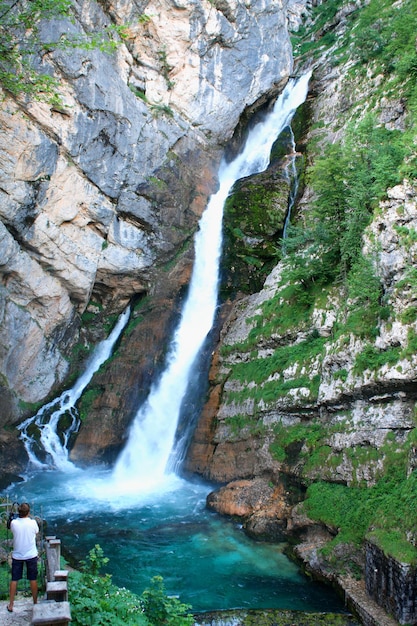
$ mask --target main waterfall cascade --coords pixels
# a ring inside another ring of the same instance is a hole
[[[93,374],[95,365],[90,367],[73,388],[56,400],[58,412],[49,406],[20,426],[31,462],[26,480],[9,488],[8,495],[14,501],[25,500],[42,507],[50,532],[59,536],[64,546],[77,561],[81,561],[95,544],[99,544],[110,559],[107,569],[115,584],[141,594],[155,574],[162,576],[167,592],[192,605],[193,611],[241,608],[283,608],[304,611],[343,611],[343,605],[335,593],[303,576],[296,565],[283,554],[284,544],[266,544],[251,541],[238,525],[207,510],[206,497],[213,487],[202,482],[180,479],[171,468],[170,458],[174,453],[176,430],[187,388],[195,373],[196,362],[212,326],[216,314],[223,205],[236,179],[262,171],[267,167],[272,144],[289,122],[297,107],[306,97],[310,73],[297,80],[291,80],[267,117],[250,131],[244,150],[230,163],[221,165],[219,191],[212,196],[202,217],[195,242],[196,259],[188,294],[179,324],[172,339],[165,370],[134,419],[127,443],[114,468],[91,467],[87,470],[75,468],[68,459],[67,444],[56,432],[60,409],[73,406]],[[45,458],[40,458],[29,432],[37,425],[40,429]],[[113,340],[129,317],[126,311],[114,331]],[[45,417],[52,412],[50,421]]]
[[[165,371],[136,415],[127,444],[116,465],[114,475],[117,483],[129,491],[138,483],[150,487],[164,480],[173,448],[182,402],[187,389],[193,365],[213,324],[217,304],[219,272],[222,238],[222,218],[224,204],[235,182],[241,178],[264,171],[268,165],[272,145],[283,129],[287,127],[299,105],[305,100],[311,73],[307,73],[298,80],[291,79],[277,100],[271,113],[251,129],[242,152],[230,163],[222,162],[219,173],[219,190],[211,197],[200,222],[200,228],[195,240],[195,261],[188,295],[178,327],[173,338]]]

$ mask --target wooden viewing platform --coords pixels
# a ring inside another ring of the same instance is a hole
[[[45,537],[46,571],[46,593],[44,599],[39,598],[38,603],[34,605],[31,598],[17,599],[14,604],[14,609],[12,613],[7,612],[8,602],[0,602],[0,608],[1,612],[0,619],[1,626],[68,626],[71,621],[70,605],[68,601],[68,571],[60,569],[61,547],[61,541],[55,537]]]

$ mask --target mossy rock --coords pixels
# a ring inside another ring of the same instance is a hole
[[[225,219],[224,252],[222,267],[222,293],[229,295],[241,291],[245,293],[253,293],[260,290],[267,275],[279,260],[281,240],[288,207],[289,183],[282,168],[277,166],[261,174],[246,178],[236,183],[232,194],[228,199],[225,206]]]

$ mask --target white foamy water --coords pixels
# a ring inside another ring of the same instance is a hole
[[[165,369],[160,378],[153,386],[147,399],[138,410],[130,429],[127,443],[112,472],[82,472],[83,478],[76,483],[79,495],[113,503],[117,508],[123,499],[127,502],[140,495],[145,498],[150,494],[174,491],[183,485],[183,481],[176,476],[169,461],[175,455],[174,444],[182,403],[194,371],[196,360],[213,325],[217,306],[219,274],[222,240],[222,221],[224,204],[235,182],[242,178],[265,170],[269,163],[271,148],[276,139],[289,124],[298,106],[305,100],[311,72],[298,79],[291,79],[270,113],[250,130],[243,150],[230,163],[222,162],[219,172],[219,189],[209,200],[207,207],[201,218],[195,238],[195,260],[187,298],[178,324],[169,347]],[[85,372],[77,381],[74,387],[43,407],[36,415],[22,423],[20,427],[32,468],[45,469],[55,468],[65,472],[73,472],[77,469],[69,460],[67,447],[69,436],[80,426],[75,404],[97,370],[111,355],[114,345],[128,320],[130,311],[126,310],[120,317],[109,338],[98,345]],[[59,434],[59,421],[63,414],[71,417],[71,424],[64,434]],[[39,428],[39,437],[33,437],[33,426]],[[39,451],[40,447],[43,453],[41,461]]]
[[[43,406],[35,415],[29,418],[19,425],[21,432],[21,438],[25,444],[31,466],[40,469],[54,468],[73,472],[77,469],[69,459],[67,446],[70,435],[79,428],[79,417],[75,405],[94,374],[109,357],[117,340],[128,321],[130,313],[130,306],[119,317],[117,322],[109,336],[97,345],[88,362],[85,370],[71,389],[65,391],[57,398]],[[70,425],[60,437],[58,433],[59,420],[65,413],[71,420]],[[40,438],[28,433],[33,432],[35,426]],[[42,450],[45,461],[39,459],[39,451]]]
[[[173,337],[165,370],[157,384],[152,388],[147,400],[137,413],[130,431],[128,441],[116,464],[113,475],[115,492],[131,493],[151,490],[172,479],[167,465],[173,448],[182,402],[186,392],[196,359],[213,324],[217,303],[220,259],[222,240],[222,220],[224,204],[235,182],[239,179],[265,170],[269,163],[272,145],[283,129],[289,124],[296,109],[306,98],[310,73],[297,80],[291,80],[266,118],[251,129],[242,152],[231,163],[222,163],[219,173],[219,191],[212,196],[200,221],[199,230],[195,239],[195,261],[188,295],[179,324]]]

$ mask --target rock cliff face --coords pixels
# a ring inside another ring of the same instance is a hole
[[[216,415],[217,426],[209,439],[195,434],[191,465],[208,478],[222,482],[285,469],[292,474],[308,479],[320,478],[355,484],[362,482],[373,483],[383,461],[382,453],[357,465],[348,453],[354,448],[381,450],[390,434],[401,443],[415,427],[416,377],[416,355],[413,350],[406,352],[415,324],[400,314],[415,304],[407,289],[398,289],[417,252],[415,243],[403,248],[396,229],[405,223],[413,231],[417,226],[416,191],[406,182],[388,191],[388,200],[381,204],[381,214],[371,224],[365,235],[365,248],[376,242],[379,252],[377,263],[383,280],[383,292],[389,294],[391,307],[398,314],[395,323],[381,322],[375,345],[381,352],[393,347],[404,349],[397,359],[376,369],[371,364],[360,374],[355,371],[356,358],[366,349],[367,340],[346,334],[335,341],[332,336],[342,303],[341,295],[334,290],[323,307],[313,309],[308,327],[292,328],[290,334],[280,332],[278,326],[272,336],[263,336],[258,343],[257,360],[269,359],[280,346],[297,345],[316,336],[316,340],[325,339],[324,348],[307,361],[292,363],[282,370],[271,374],[263,385],[275,380],[277,387],[283,380],[292,390],[269,402],[263,397],[259,402],[247,393],[242,393],[249,383],[233,377],[235,365],[250,362],[253,346],[249,339],[265,303],[278,299],[281,289],[282,266],[278,265],[268,277],[262,291],[237,302],[223,330],[221,342],[223,353],[217,356],[211,375],[212,386],[210,394],[213,399],[203,415],[210,421]],[[282,464],[274,460],[270,447],[275,426],[280,423],[286,426],[302,423],[307,420],[316,420],[326,428],[325,443],[329,448],[326,466],[311,467],[306,457],[303,462],[298,453],[294,455],[295,462]],[[239,421],[246,426],[239,429]],[[253,434],[258,428],[260,435]]]
[[[402,624],[415,623],[417,610],[415,589],[417,584],[417,574],[416,569],[407,564],[399,562],[391,557],[387,557],[381,549],[373,543],[367,541],[366,548],[366,585],[369,595],[376,598],[379,604],[384,607],[386,611],[396,616]]]
[[[318,549],[342,534],[341,523],[313,513],[303,502],[312,484],[372,490],[399,468],[412,481],[416,470],[417,323],[416,304],[417,209],[414,158],[416,104],[408,77],[415,76],[415,43],[405,52],[394,48],[406,40],[409,0],[382,4],[358,2],[311,2],[324,8],[307,20],[295,70],[313,64],[308,132],[298,132],[296,151],[308,152],[294,223],[299,229],[285,249],[277,250],[289,185],[280,165],[261,178],[271,193],[263,218],[279,212],[280,222],[258,223],[263,236],[249,224],[258,181],[245,181],[229,206],[231,233],[236,215],[246,216],[238,245],[230,238],[224,293],[230,296],[220,340],[211,362],[209,395],[190,447],[185,469],[226,485],[209,496],[208,505],[221,513],[240,517],[251,536],[269,539],[291,534],[302,541],[296,553],[314,573],[334,581],[334,561],[367,581],[368,591],[401,621],[415,622],[415,571],[376,548],[388,513],[384,509],[365,547],[342,540],[328,560]],[[235,126],[279,91],[293,69],[288,27],[297,27],[306,2],[272,0],[265,2],[163,0],[143,2],[75,2],[73,21],[57,20],[44,24],[40,32],[45,42],[123,26],[124,37],[113,54],[77,47],[46,52],[36,63],[60,80],[62,103],[53,106],[5,95],[1,105],[0,272],[0,449],[5,481],[27,461],[13,426],[76,374],[77,350],[87,349],[104,334],[107,323],[131,301],[133,318],[111,362],[99,371],[79,406],[85,421],[72,448],[72,459],[82,464],[112,459],[122,445],[130,419],[162,363],[167,337],[178,313],[193,261],[192,238],[207,198],[216,186],[216,169],[225,146],[234,134],[233,152],[242,136]],[[405,488],[402,501],[414,503],[394,529],[412,552],[417,545],[414,502]],[[278,261],[259,290],[261,276],[249,262],[232,273],[233,259],[266,250],[262,272]],[[382,598],[375,569],[382,569],[386,587]],[[388,23],[399,26],[392,34],[382,18],[390,10]],[[395,600],[384,602],[394,588]],[[380,156],[385,142],[391,149]]]
[[[223,147],[232,135],[242,113],[276,91],[293,69],[287,22],[298,21],[304,2],[223,2],[162,0],[154,2],[74,2],[72,20],[54,19],[42,25],[39,36],[45,42],[84,37],[113,26],[122,27],[124,37],[111,55],[91,47],[59,48],[45,53],[37,62],[40,70],[59,79],[61,102],[52,106],[23,97],[14,100],[5,94],[1,105],[0,267],[2,278],[0,290],[0,402],[2,427],[15,424],[64,383],[75,360],[71,353],[77,343],[87,348],[104,334],[99,325],[111,315],[120,312],[131,298],[149,298],[140,315],[157,320],[158,329],[130,333],[131,354],[146,353],[130,376],[129,388],[137,387],[136,372],[151,370],[163,348],[174,305],[188,279],[192,253],[192,237],[207,198],[216,186],[216,170]],[[85,331],[81,315],[95,316],[94,331]],[[130,419],[134,397],[125,411],[126,422]]]
[[[373,152],[372,132],[379,134],[379,146],[408,143],[407,128],[415,138],[415,118],[405,84],[392,89],[391,79],[374,59],[360,71],[357,64],[366,54],[355,50],[355,37],[361,41],[361,21],[357,11],[369,4],[367,19],[373,11],[372,3],[345,3],[307,42],[316,52],[310,93],[310,130],[304,140],[307,144],[307,170],[294,224],[298,228],[293,240],[297,245],[272,270],[260,291],[237,299],[226,322],[211,366],[208,399],[188,453],[187,470],[227,485],[209,496],[207,505],[222,513],[240,517],[247,531],[264,539],[278,491],[281,503],[272,515],[271,537],[281,534],[295,536],[302,541],[295,553],[318,576],[334,581],[337,569],[365,578],[369,594],[401,623],[417,623],[417,615],[410,596],[416,597],[415,577],[416,513],[401,521],[374,503],[382,518],[371,517],[378,531],[392,523],[398,556],[392,559],[393,545],[377,549],[372,534],[366,547],[341,539],[344,521],[355,514],[355,500],[361,488],[371,493],[381,487],[393,472],[410,490],[414,490],[417,381],[416,338],[416,294],[413,268],[416,262],[417,192],[415,173],[393,176],[372,205],[373,185],[381,176],[374,171],[359,206],[367,208],[357,249],[352,229],[348,248],[342,251],[343,271],[332,281],[327,244],[313,228],[318,214],[329,238],[334,224],[340,241],[350,226],[343,219],[343,210],[352,211],[363,182],[362,176],[380,157],[380,148]],[[300,505],[316,483],[336,486],[351,494],[352,502],[338,522],[330,523],[336,500],[320,500],[321,510],[310,518],[309,500]],[[411,552],[402,564],[399,546],[403,540]],[[331,542],[334,547],[331,558],[326,558],[319,548]],[[332,210],[343,205],[341,189],[350,197],[341,213]],[[325,35],[330,43],[314,48],[312,43]],[[392,18],[406,7],[403,2],[392,9]],[[350,56],[338,51],[350,40]],[[378,27],[367,21],[366,37]],[[394,154],[384,164],[385,174],[395,159]],[[253,507],[253,489],[260,499]],[[348,172],[361,170],[354,180]],[[307,245],[316,236],[315,247]],[[354,34],[345,38],[350,26]],[[333,164],[344,163],[339,171]]]
[[[343,316],[345,292],[335,284],[314,306],[308,318],[292,325],[276,322],[272,333],[259,332],[256,343],[251,338],[265,313],[265,304],[285,305],[285,259],[275,267],[266,280],[261,291],[237,300],[223,329],[220,348],[215,357],[211,374],[213,406],[218,419],[216,442],[243,442],[242,431],[233,433],[231,423],[237,415],[262,420],[268,427],[275,419],[292,422],[315,416],[335,422],[348,406],[350,416],[344,415],[354,428],[347,430],[343,437],[329,436],[332,448],[341,450],[361,443],[378,446],[390,430],[400,436],[414,428],[414,409],[416,386],[416,356],[410,342],[417,327],[412,312],[416,303],[410,272],[416,261],[417,248],[412,234],[417,226],[416,188],[411,180],[405,179],[402,183],[387,189],[386,195],[363,234],[362,253],[372,257],[382,286],[381,290],[392,312],[388,320],[379,317],[376,335],[372,343],[368,337],[346,332],[336,338],[335,328]],[[282,394],[273,401],[257,400],[240,393],[247,383],[242,384],[235,373],[238,364],[269,358],[279,346],[302,344],[305,340],[321,339],[325,348],[305,362],[296,361],[267,379],[299,382],[287,393]],[[346,68],[332,69],[321,60],[317,64],[312,83],[312,126],[325,125],[325,142],[332,142],[343,133],[343,119],[347,125],[361,109],[355,102],[347,103],[345,94],[349,81],[344,73]],[[398,129],[404,126],[406,110],[383,98],[375,106],[381,126]],[[385,352],[393,347],[405,349],[376,368],[369,358],[362,372],[355,364],[357,357],[370,343],[377,351]],[[300,200],[298,220],[303,219],[314,202],[314,192],[307,185]],[[346,463],[333,468],[338,479],[347,483],[356,480],[353,471]],[[230,478],[221,470],[217,471],[216,455],[220,453],[217,447],[207,470],[207,476],[224,481]],[[363,99],[376,91],[363,83],[356,88]],[[243,477],[252,472],[230,470],[230,476]],[[300,365],[306,382],[305,386],[300,384]],[[311,130],[309,139],[316,139],[317,131]],[[257,346],[256,355],[250,354],[253,344]],[[373,479],[371,471],[367,480],[371,483]],[[288,299],[288,310],[294,303]]]

